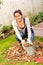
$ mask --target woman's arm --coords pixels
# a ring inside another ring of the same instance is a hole
[[[28,43],[32,44],[31,37],[31,33],[30,26],[30,22],[28,18],[27,17],[25,22],[27,27],[28,35],[28,40],[27,38]]]
[[[20,40],[22,41],[22,38],[20,34],[16,25],[16,21],[13,21],[12,23],[15,33]]]

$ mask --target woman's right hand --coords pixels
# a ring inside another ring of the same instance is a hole
[[[24,41],[26,40],[23,40],[21,41],[23,49],[25,50],[25,46],[24,46],[26,42]]]
[[[24,44],[25,44],[25,40],[22,40],[21,43]]]

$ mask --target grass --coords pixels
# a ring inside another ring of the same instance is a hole
[[[16,43],[15,35],[12,35],[7,38],[0,41],[0,63],[2,63],[6,62],[6,59],[4,58],[2,54],[4,51],[5,50],[6,50],[10,47],[11,47],[13,42],[15,41]]]
[[[35,40],[38,41],[43,42],[43,37],[39,37],[35,36]]]
[[[10,47],[12,46],[13,42],[14,42],[18,41],[15,39],[15,35],[12,35],[7,38],[0,41],[0,65],[43,65],[43,64],[38,64],[33,61],[29,63],[25,62],[20,62],[16,64],[14,64],[8,63],[12,61],[13,62],[15,61],[13,60],[8,61],[7,59],[3,57],[2,52],[3,54],[4,50],[6,50]],[[43,42],[43,38],[39,37],[35,37],[35,40]]]

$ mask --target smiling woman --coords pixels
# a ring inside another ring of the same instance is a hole
[[[18,11],[15,11],[14,14],[15,17],[18,25],[20,28],[24,28],[25,24],[24,26],[24,23],[22,19],[23,17],[22,13],[19,9]],[[15,15],[15,13],[16,13],[16,14]],[[21,21],[21,20],[22,20],[22,21]]]
[[[16,35],[16,39],[22,43],[22,46],[25,42],[25,40],[22,40],[26,38],[27,42],[28,43],[32,45],[32,41],[34,40],[34,32],[31,28],[30,26],[30,22],[28,18],[23,16],[22,12],[20,11],[22,10],[16,10],[13,15],[14,15],[14,19],[15,18],[13,22],[12,20],[12,24]]]

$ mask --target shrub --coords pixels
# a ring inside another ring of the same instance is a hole
[[[2,33],[4,33],[8,31],[9,30],[9,26],[3,26],[2,29]]]
[[[39,23],[43,20],[43,11],[41,12],[37,13],[39,14],[33,15],[33,14],[29,12],[28,14],[30,21],[31,25],[35,25]]]
[[[43,19],[43,11],[41,12],[39,12],[37,16],[38,21],[41,22]]]
[[[30,12],[28,14],[30,22],[31,25],[35,25],[37,23],[35,21],[36,15],[35,15]]]
[[[13,29],[12,23],[11,25],[10,23],[9,29]]]

